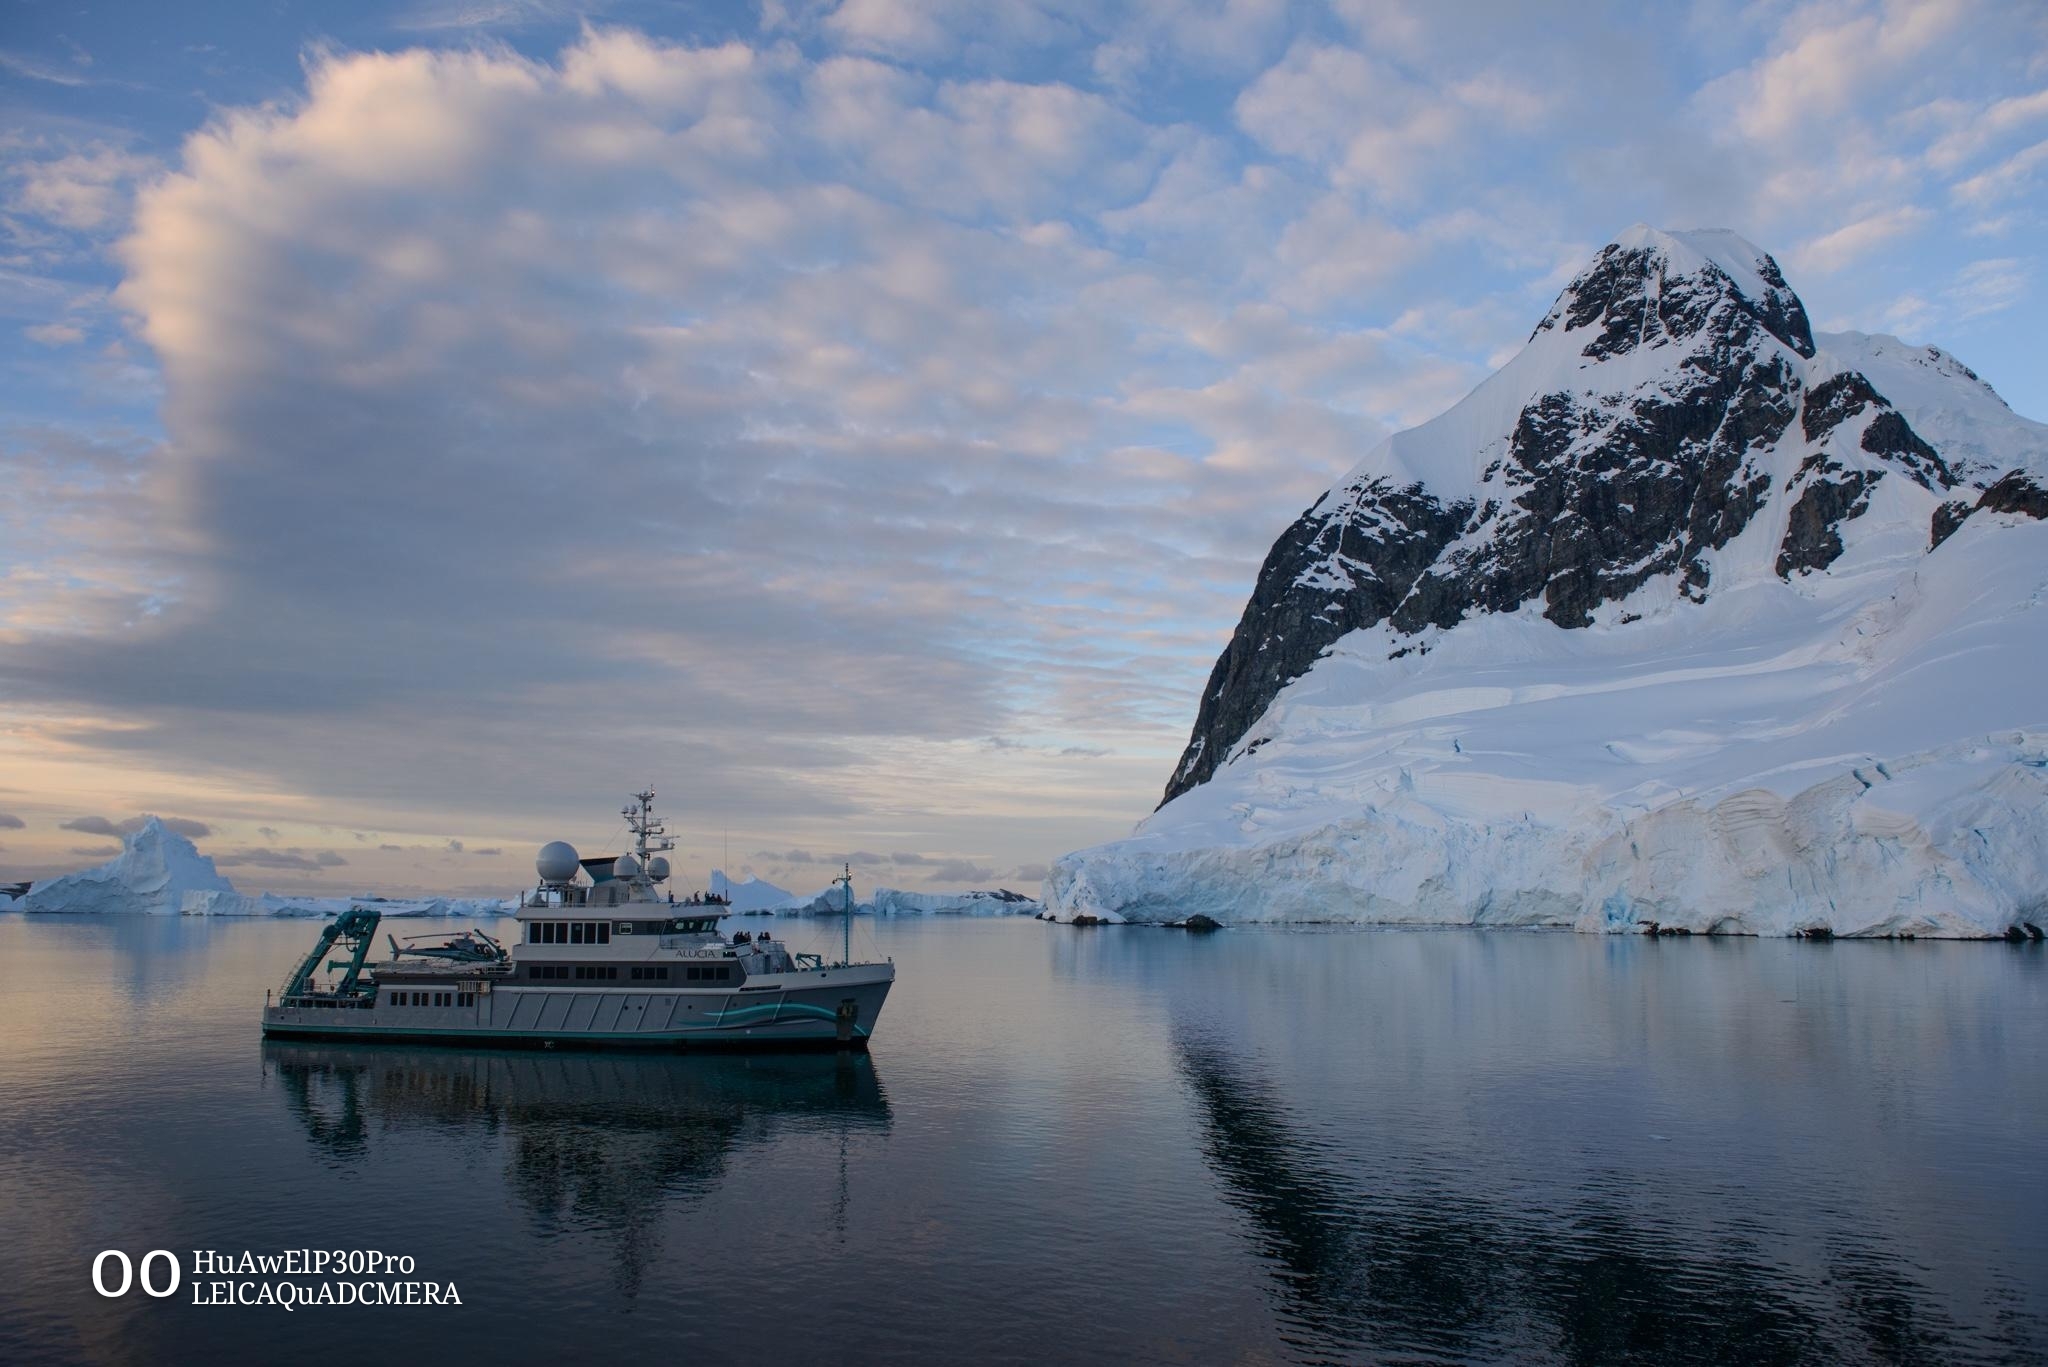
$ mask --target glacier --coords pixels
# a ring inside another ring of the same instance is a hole
[[[1971,937],[2034,934],[2048,918],[2048,508],[2048,428],[2018,416],[1953,356],[1890,337],[1806,332],[1803,310],[1769,257],[1730,233],[1670,234],[1640,227],[1621,237],[1564,294],[1521,352],[1450,411],[1372,451],[1283,538],[1216,674],[1167,801],[1128,837],[1056,861],[1043,893],[1054,919],[1267,921],[1564,927],[1585,931]],[[1626,499],[1690,459],[1709,474],[1679,491],[1673,541],[1634,547],[1595,518],[1555,530],[1594,484],[1624,491],[1608,518],[1656,520],[1658,509]],[[1629,428],[1671,427],[1672,396],[1711,391],[1711,423],[1662,447]],[[1602,560],[1579,553],[1590,539],[1627,548]]]

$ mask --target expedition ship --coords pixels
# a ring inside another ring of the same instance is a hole
[[[850,950],[851,874],[843,876],[847,926],[840,960],[791,951],[768,932],[720,934],[728,901],[710,893],[681,901],[659,887],[670,877],[666,853],[675,848],[647,790],[621,812],[635,839],[631,854],[583,859],[564,841],[549,842],[537,858],[538,886],[519,899],[517,940],[508,948],[479,929],[428,944],[388,937],[391,959],[368,963],[380,916],[374,907],[357,906],[322,928],[320,940],[263,1010],[262,1027],[266,1037],[386,1039],[534,1048],[866,1048],[895,975],[893,961],[852,963]]]

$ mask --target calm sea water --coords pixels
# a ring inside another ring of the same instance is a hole
[[[860,933],[901,970],[870,1057],[666,1058],[260,1044],[256,1008],[310,941],[308,923],[0,917],[0,1362],[310,1361],[560,1363],[618,1357],[691,1363],[1528,1361],[2048,1361],[2048,957],[2036,947],[1607,938],[1531,933],[1078,929],[1021,921],[885,921]],[[93,1294],[87,1268],[99,1249],[277,1251],[307,1245],[411,1255],[421,1278],[457,1284],[461,1308],[228,1308]],[[800,945],[832,927],[783,926]]]

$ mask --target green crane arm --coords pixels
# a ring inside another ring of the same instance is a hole
[[[336,991],[342,995],[351,995],[356,991],[357,983],[373,943],[374,933],[381,919],[381,912],[363,908],[353,908],[338,919],[336,923],[343,938],[353,938],[354,951]]]
[[[354,991],[369,950],[375,930],[381,919],[381,913],[371,909],[356,907],[343,914],[322,928],[319,941],[301,962],[288,980],[283,992],[285,998],[302,995],[326,952],[338,940],[347,940],[353,945],[353,953],[336,991],[344,996]]]

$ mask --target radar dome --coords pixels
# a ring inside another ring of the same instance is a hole
[[[613,866],[613,874],[615,878],[625,879],[634,877],[640,872],[639,865],[634,856],[630,854],[622,854],[616,860]]]
[[[537,856],[536,865],[539,876],[543,882],[552,884],[565,883],[573,880],[579,868],[579,856],[574,847],[565,841],[556,840],[544,845]]]
[[[649,862],[647,870],[648,876],[656,882],[665,881],[670,875],[671,871],[669,861],[663,856],[654,856]]]

